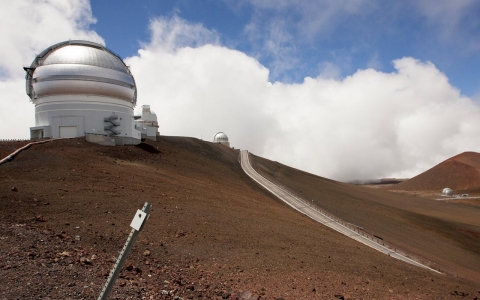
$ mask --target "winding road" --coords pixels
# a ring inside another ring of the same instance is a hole
[[[419,267],[424,268],[437,273],[442,273],[438,271],[400,254],[357,232],[347,227],[321,212],[317,210],[313,207],[308,205],[306,201],[300,199],[267,179],[255,171],[250,164],[248,150],[241,150],[241,165],[246,174],[259,184],[269,191],[292,208],[302,213],[316,221],[344,235],[353,239],[378,251],[400,260]]]

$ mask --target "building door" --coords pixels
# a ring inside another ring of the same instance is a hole
[[[60,138],[73,138],[77,136],[77,126],[60,126],[59,128]]]

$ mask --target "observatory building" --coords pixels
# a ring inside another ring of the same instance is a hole
[[[137,128],[141,133],[141,140],[150,139],[155,141],[158,134],[159,134],[158,129],[159,128],[158,124],[157,117],[154,111],[150,109],[150,105],[143,105],[136,109],[135,108],[135,113],[134,118],[137,124]]]
[[[86,41],[74,40],[59,43],[47,48],[35,58],[30,67],[24,68],[26,72],[26,92],[35,106],[35,127],[30,128],[31,139],[52,138],[68,138],[85,136],[87,141],[110,145],[140,144],[142,135],[141,125],[134,120],[134,110],[137,100],[137,90],[134,78],[122,59],[100,44]],[[153,113],[155,124],[158,129],[157,117]]]
[[[213,143],[217,143],[222,144],[228,147],[230,147],[230,144],[227,135],[222,132],[219,132],[213,136],[212,141]]]

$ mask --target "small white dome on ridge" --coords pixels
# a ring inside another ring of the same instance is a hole
[[[228,139],[227,135],[222,132],[217,132],[219,133],[215,134],[212,140],[212,142],[216,143],[227,142],[228,142]]]

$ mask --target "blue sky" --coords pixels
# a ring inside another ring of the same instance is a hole
[[[332,76],[345,77],[360,69],[371,68],[389,73],[394,70],[392,61],[406,56],[430,62],[447,75],[452,85],[458,88],[463,95],[474,96],[480,94],[480,1],[426,1],[422,6],[410,1],[336,1],[305,1],[303,5],[295,5],[293,1],[165,1],[142,0],[138,1],[91,1],[92,14],[98,21],[90,27],[103,37],[108,47],[124,58],[137,54],[140,43],[150,40],[149,21],[162,15],[168,18],[175,15],[189,22],[201,24],[209,30],[217,32],[222,45],[242,51],[256,58],[270,69],[270,81],[302,82],[305,76],[315,77],[333,67],[335,72]],[[348,8],[348,2],[354,3]]]
[[[208,140],[219,131],[225,132],[235,148],[247,149],[255,154],[319,175],[342,181],[388,177],[411,177],[463,151],[480,151],[480,11],[480,0],[413,0],[391,1],[355,0],[246,0],[240,1],[218,0],[189,1],[117,0],[20,0],[3,2],[0,11],[0,129],[0,138],[30,138],[29,127],[35,126],[35,109],[25,92],[24,66],[30,65],[36,55],[53,44],[71,39],[82,39],[101,43],[122,57],[135,78],[138,94],[138,106],[148,103],[157,114],[162,135],[195,137]]]

